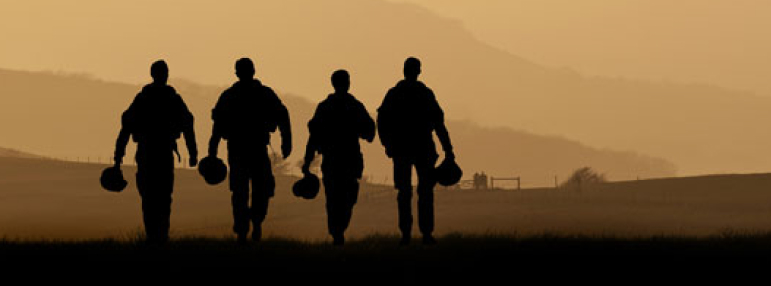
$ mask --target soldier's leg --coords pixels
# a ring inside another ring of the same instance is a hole
[[[345,178],[345,182],[341,182],[341,188],[344,192],[344,205],[342,209],[343,213],[341,215],[341,227],[343,232],[349,227],[352,216],[354,206],[356,203],[358,198],[359,184],[358,179],[354,177]]]
[[[256,166],[251,174],[252,178],[252,198],[251,213],[250,217],[253,225],[253,229],[252,239],[256,241],[261,239],[261,226],[267,215],[269,203],[275,192],[275,179],[272,172],[270,161],[266,153],[264,157],[259,158]]]
[[[416,162],[416,170],[418,178],[418,185],[417,189],[418,199],[418,220],[419,228],[425,239],[427,237],[430,238],[434,230],[434,188],[436,183],[435,172],[435,167],[436,159],[431,158]]]
[[[143,222],[145,233],[145,238],[147,241],[151,241],[157,237],[157,226],[153,211],[155,210],[152,204],[154,203],[154,199],[151,195],[153,194],[152,185],[150,178],[151,178],[143,166],[139,166],[136,176],[137,188],[140,193]]]
[[[249,202],[249,180],[248,173],[238,165],[234,166],[232,163],[229,177],[230,181],[230,189],[232,193],[231,199],[234,222],[233,231],[241,238],[246,236],[249,231],[249,221],[250,213],[248,204]]]
[[[327,217],[328,233],[334,237],[341,236],[343,231],[340,226],[342,202],[340,194],[341,194],[337,179],[333,174],[325,174],[322,179],[324,186],[324,191],[326,200],[326,204],[325,202]]]
[[[142,170],[137,173],[137,187],[140,193],[142,204],[143,219],[147,241],[154,243],[162,243],[168,240],[169,221],[171,201],[171,189],[169,186],[169,178],[171,181],[170,183],[173,188],[173,172],[170,178],[152,170]]]
[[[265,177],[259,180],[255,179],[252,182],[253,193],[252,196],[251,219],[252,223],[256,226],[260,225],[265,219],[267,215],[268,207],[270,198],[271,198],[275,188],[275,182],[273,176]]]
[[[412,161],[406,158],[395,157],[393,161],[394,165],[394,184],[398,192],[397,197],[399,227],[403,236],[403,243],[407,242],[411,234],[412,224],[413,221],[411,208],[412,188],[411,180],[412,170]]]
[[[159,238],[161,242],[166,242],[169,238],[170,220],[173,188],[174,184],[174,174],[172,169],[166,174],[159,177],[160,183],[158,193],[157,204],[158,224]]]

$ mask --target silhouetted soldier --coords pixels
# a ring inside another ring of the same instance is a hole
[[[338,70],[332,74],[332,81],[335,91],[319,104],[312,119],[308,123],[310,136],[306,148],[305,158],[302,171],[307,174],[317,151],[323,156],[321,167],[325,189],[328,226],[329,232],[333,238],[335,246],[344,244],[344,233],[349,225],[354,205],[357,200],[359,188],[359,180],[362,176],[363,170],[363,159],[360,149],[359,138],[372,142],[375,135],[375,124],[363,104],[348,92],[350,85],[350,80],[348,72],[344,70]]]
[[[274,195],[275,183],[267,150],[270,139],[270,134],[278,128],[281,132],[283,157],[287,158],[291,152],[291,131],[288,111],[273,90],[254,78],[255,69],[251,59],[243,58],[236,61],[235,68],[239,81],[223,92],[212,112],[213,129],[208,151],[209,156],[216,157],[220,139],[227,139],[228,159],[230,167],[230,189],[232,193],[232,202],[234,221],[233,229],[240,243],[244,243],[250,228],[250,220],[253,226],[252,239],[259,242],[261,235],[261,225],[266,215],[270,198]],[[252,190],[250,208],[249,204],[250,192],[250,182]]]
[[[433,92],[423,83],[417,80],[421,70],[421,64],[418,59],[411,57],[404,62],[404,79],[388,91],[378,111],[377,123],[379,136],[388,156],[394,160],[394,181],[398,194],[397,198],[398,204],[399,226],[403,236],[401,244],[409,244],[412,230],[412,212],[411,207],[412,187],[411,178],[413,165],[416,170],[418,178],[417,192],[418,196],[418,223],[425,244],[432,244],[436,243],[432,233],[434,229],[434,187],[436,183],[435,165],[438,158],[432,132],[435,132],[440,141],[446,158],[454,158],[451,142],[445,125],[443,112],[437,101]]]
[[[165,62],[161,60],[153,63],[151,67],[152,83],[145,86],[122,116],[122,126],[117,140],[115,152],[115,165],[120,166],[125,153],[125,149],[130,137],[138,144],[135,158],[137,165],[136,183],[142,200],[143,219],[148,243],[161,244],[168,241],[168,236],[174,178],[174,152],[179,156],[176,141],[183,133],[190,157],[189,166],[197,165],[197,150],[193,125],[194,119],[183,100],[173,87],[167,85],[168,68]]]

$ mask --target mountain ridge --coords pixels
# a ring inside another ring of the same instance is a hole
[[[50,73],[18,72],[0,69],[0,79],[7,84],[0,85],[0,94],[14,94],[16,98],[0,97],[0,130],[5,130],[4,136],[0,137],[0,146],[22,149],[52,157],[81,157],[100,158],[105,161],[112,156],[120,123],[120,115],[132,101],[140,86],[99,80],[79,75],[69,76]],[[473,172],[484,171],[492,175],[519,175],[530,179],[525,186],[550,184],[554,175],[565,177],[573,170],[585,166],[591,166],[615,179],[627,179],[635,177],[660,177],[676,175],[677,170],[673,164],[665,160],[628,152],[598,150],[572,140],[551,136],[538,135],[503,127],[491,128],[467,121],[448,120],[448,126],[459,162],[470,176]],[[178,85],[173,78],[171,83],[183,97],[196,118],[195,125],[199,151],[204,150],[211,128],[210,112],[223,88],[181,81]],[[315,104],[302,97],[277,91],[290,112],[292,124],[294,149],[290,161],[296,162],[301,159],[307,137],[307,123],[315,109]],[[391,162],[386,157],[378,140],[370,144],[362,144],[366,162],[365,175],[378,182],[387,182],[391,172]],[[278,136],[273,135],[273,146],[279,146]],[[126,154],[133,154],[134,144],[130,144]],[[367,106],[370,113],[375,112],[375,107]],[[99,108],[83,108],[84,104]],[[15,123],[25,121],[24,127]]]

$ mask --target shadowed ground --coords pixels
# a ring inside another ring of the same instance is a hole
[[[560,189],[526,189],[519,191],[438,190],[436,194],[437,234],[461,233],[466,234],[538,235],[544,233],[563,235],[611,235],[619,237],[664,235],[687,236],[706,236],[730,230],[745,232],[768,232],[771,225],[771,174],[750,174],[746,175],[726,175],[620,182],[588,187],[579,192]],[[34,159],[0,158],[0,237],[11,239],[63,239],[72,240],[134,237],[142,230],[140,204],[133,180],[135,169],[127,167],[124,173],[131,185],[122,193],[110,193],[99,188],[98,177],[105,165],[53,161]],[[232,223],[229,191],[225,184],[208,187],[194,170],[177,170],[172,217],[172,237],[203,236],[219,238],[229,236]],[[306,241],[327,241],[323,193],[311,201],[295,198],[289,188],[296,178],[278,176],[276,198],[272,200],[265,226],[265,237],[281,237]],[[396,192],[387,186],[364,184],[348,234],[352,238],[362,238],[375,233],[396,234]]]
[[[148,247],[136,242],[107,240],[75,242],[35,241],[0,241],[0,261],[5,269],[56,271],[86,270],[85,274],[114,275],[169,275],[197,273],[196,277],[206,277],[229,273],[226,277],[237,277],[241,273],[262,279],[279,278],[285,281],[304,280],[314,281],[337,279],[345,284],[369,281],[397,281],[413,283],[417,281],[477,282],[528,281],[535,278],[539,283],[560,281],[629,282],[655,281],[660,278],[670,282],[728,278],[734,282],[759,276],[771,260],[771,235],[726,233],[718,236],[702,237],[665,237],[631,238],[544,235],[540,236],[465,236],[456,234],[440,237],[440,244],[435,246],[414,245],[399,248],[396,236],[372,236],[351,242],[343,247],[274,238],[258,244],[239,246],[232,239],[186,238],[175,240],[165,247]],[[234,268],[246,270],[233,272]]]

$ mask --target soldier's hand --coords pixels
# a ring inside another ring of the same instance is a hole
[[[310,174],[310,162],[308,162],[306,161],[303,165],[301,169],[302,169],[302,173],[305,174]]]
[[[281,147],[282,151],[283,159],[287,159],[290,155],[291,154],[292,146],[291,142],[282,142],[282,146]]]
[[[114,158],[115,164],[116,167],[120,167],[120,166],[122,163],[122,157],[116,157]]]
[[[193,156],[195,157],[190,157],[189,162],[190,167],[196,167],[198,162],[198,160],[197,156]]]

